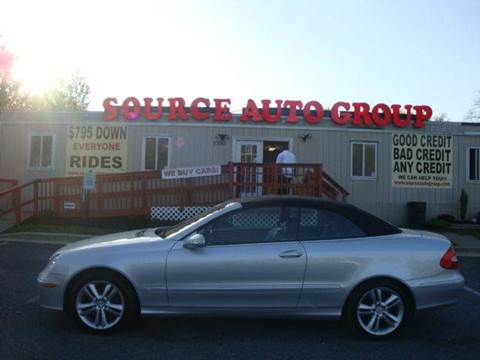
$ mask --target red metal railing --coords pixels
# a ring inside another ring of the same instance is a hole
[[[220,175],[183,179],[162,179],[160,171],[137,172],[96,175],[96,189],[89,193],[89,217],[104,217],[142,215],[148,214],[152,206],[207,206],[236,197],[255,196],[266,194],[287,194],[321,196],[336,200],[345,200],[349,193],[323,171],[321,164],[293,164],[289,165],[230,163],[222,166],[222,171]],[[85,195],[82,189],[83,177],[68,177],[35,180],[0,192],[0,218],[12,213],[17,224],[29,217],[45,211],[53,211],[56,215],[77,217],[85,214]]]
[[[12,187],[18,185],[18,181],[13,179],[0,178],[0,191],[2,191]]]
[[[35,201],[35,196],[32,191],[35,189],[37,181],[33,181],[25,184],[15,186],[12,188],[0,192],[0,218],[8,214],[13,213],[15,216],[15,223],[19,223],[33,214],[33,209],[32,207]],[[24,217],[23,214],[30,214]]]
[[[233,183],[231,187],[234,190],[233,197],[241,197],[256,196],[270,194],[285,194],[309,196],[326,197],[333,200],[340,200],[345,201],[349,193],[335,181],[324,171],[322,164],[265,164],[243,163],[234,163],[232,171]]]

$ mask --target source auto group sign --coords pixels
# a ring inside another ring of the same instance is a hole
[[[104,109],[103,120],[110,121],[118,119],[120,115],[126,120],[135,120],[142,115],[148,120],[186,121],[191,120],[201,122],[210,119],[212,114],[209,110],[213,106],[213,118],[214,122],[228,122],[232,120],[232,114],[230,110],[231,98],[221,98],[209,99],[200,97],[195,99],[187,106],[184,98],[169,98],[165,101],[162,97],[154,99],[148,97],[143,99],[143,106],[137,97],[129,97],[120,102],[115,97],[105,98],[103,103]],[[424,128],[424,122],[429,120],[432,115],[432,109],[426,105],[405,105],[380,103],[373,106],[363,102],[350,102],[340,101],[333,104],[331,108],[331,118],[333,123],[337,125],[370,126],[384,127],[390,124],[402,128],[409,126],[416,128]],[[320,124],[324,115],[324,109],[321,103],[314,100],[304,103],[299,100],[270,100],[262,100],[260,105],[253,100],[249,98],[239,120],[244,123],[248,122],[273,124],[282,121],[282,110],[287,109],[285,124],[297,125],[301,120],[310,125]],[[168,106],[168,116],[163,114],[163,106]],[[299,109],[302,115],[296,116]]]
[[[439,134],[428,134],[398,133],[392,135],[392,187],[399,187],[452,188],[453,154],[453,138],[451,135]]]

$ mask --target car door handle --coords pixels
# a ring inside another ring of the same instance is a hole
[[[300,257],[304,254],[303,253],[297,250],[287,250],[279,254],[279,257],[284,258],[295,258]]]

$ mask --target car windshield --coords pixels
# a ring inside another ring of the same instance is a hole
[[[183,221],[171,227],[165,229],[159,228],[155,230],[156,235],[163,238],[167,238],[180,231],[193,225],[199,221],[211,216],[215,213],[222,210],[227,207],[235,204],[231,202],[224,202],[219,204],[218,204],[211,208],[197,215]]]

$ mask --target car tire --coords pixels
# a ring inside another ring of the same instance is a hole
[[[119,275],[108,271],[98,271],[85,274],[77,279],[71,288],[68,303],[68,312],[73,315],[74,319],[83,329],[96,334],[108,334],[118,330],[123,327],[137,315],[138,311],[137,300],[133,289],[129,282]]]
[[[398,332],[403,326],[409,315],[410,311],[404,289],[394,281],[384,280],[374,280],[361,285],[354,290],[347,301],[344,311],[344,318],[350,327],[355,333],[369,338],[378,340],[389,338]]]

